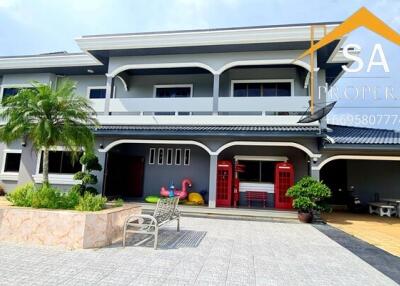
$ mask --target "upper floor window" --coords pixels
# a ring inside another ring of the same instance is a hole
[[[106,87],[88,87],[88,97],[91,99],[102,99],[106,97]]]
[[[184,85],[155,85],[154,88],[155,97],[160,98],[174,98],[191,97],[192,95],[192,89],[193,89],[191,84],[185,85],[187,84],[182,84]]]
[[[292,95],[292,89],[293,81],[289,80],[278,80],[280,81],[272,80],[258,80],[244,81],[238,80],[240,81],[232,81],[232,95],[235,97],[284,97]]]
[[[77,156],[77,160],[73,161],[71,156],[72,156],[71,152],[67,151],[49,151],[49,173],[56,174],[74,174],[77,172],[82,171],[82,166],[79,161],[79,158],[83,155],[80,152]],[[39,173],[43,172],[42,164],[43,158],[43,153],[42,151],[41,156],[39,169]]]

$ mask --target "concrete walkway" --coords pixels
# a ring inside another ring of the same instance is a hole
[[[4,243],[0,244],[0,254],[2,265],[0,269],[0,285],[169,285],[397,285],[396,283],[310,225],[299,224],[193,218],[185,217],[182,221],[182,231],[176,234],[174,225],[164,229],[160,236],[160,250],[154,251],[150,246],[152,241],[146,242],[144,246],[122,248],[118,245],[96,250],[66,251],[52,248],[32,247]],[[134,236],[130,243],[136,243],[139,238]]]

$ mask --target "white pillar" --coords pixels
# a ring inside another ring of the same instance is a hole
[[[104,115],[109,115],[110,111],[110,99],[114,97],[113,93],[114,91],[114,77],[110,76],[107,75],[106,89],[105,106],[104,111]]]
[[[218,74],[214,74],[213,89],[213,115],[218,115],[218,110],[219,86],[220,75]]]
[[[218,155],[210,155],[210,159],[209,178],[209,203],[208,203],[210,208],[215,208],[216,206],[216,196],[217,176],[217,167]]]

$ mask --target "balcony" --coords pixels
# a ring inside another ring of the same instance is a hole
[[[109,110],[112,114],[124,115],[124,113],[137,113],[142,115],[157,112],[166,112],[175,114],[182,113],[204,113],[208,115],[213,112],[213,97],[192,97],[190,98],[114,98],[110,99]],[[218,97],[217,112],[226,114],[233,113],[253,113],[292,112],[296,112],[300,113],[305,111],[309,104],[309,98],[305,96],[294,96],[290,97],[272,97],[268,98],[264,97]],[[97,113],[102,113],[105,109],[105,99],[92,99],[93,107]]]

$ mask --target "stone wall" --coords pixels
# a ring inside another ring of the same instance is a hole
[[[0,241],[19,242],[38,245],[57,246],[69,249],[90,248],[94,248],[106,246],[121,239],[123,226],[126,217],[132,214],[141,214],[141,207],[134,204],[126,204],[122,207],[112,208],[96,212],[83,212],[68,210],[56,210],[38,209],[7,206],[0,206]]]

